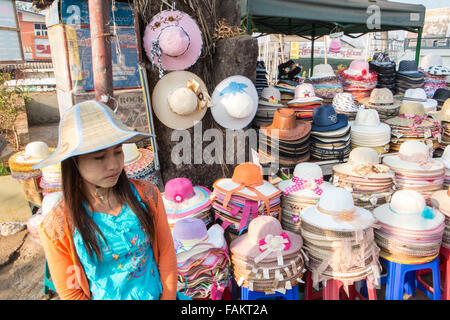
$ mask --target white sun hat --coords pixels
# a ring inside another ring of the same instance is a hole
[[[328,182],[323,181],[323,175],[322,170],[320,166],[314,163],[306,162],[298,164],[295,167],[292,179],[282,181],[278,184],[278,188],[283,192],[285,196],[290,194],[295,197],[319,198],[323,191],[334,186]]]
[[[425,199],[421,194],[413,190],[399,190],[392,195],[391,202],[380,206],[374,209],[373,213],[377,220],[384,224],[403,229],[420,231],[433,230],[443,223],[445,218],[444,215],[437,210],[426,206]]]
[[[272,86],[268,86],[270,87],[266,87],[263,89],[259,98],[259,104],[262,105],[276,107],[283,107],[284,105],[280,103],[281,99],[281,95],[280,91],[276,88]]]
[[[405,141],[400,147],[398,155],[386,156],[383,158],[383,162],[390,167],[394,169],[400,169],[423,172],[441,170],[444,168],[444,164],[441,162],[433,160],[430,155],[430,150],[428,146],[424,143],[419,141],[412,141]]]
[[[377,110],[373,109],[362,109],[358,111],[354,122],[351,123],[351,136],[352,142],[358,145],[362,145],[370,147],[374,147],[386,144],[390,142],[391,136],[391,129],[389,125],[380,122],[379,117]]]
[[[335,231],[348,232],[367,229],[375,223],[375,220],[371,212],[367,210],[354,205],[354,200],[350,192],[342,188],[334,187],[324,191],[317,204],[304,209],[301,215],[302,220],[309,224],[322,229]]]
[[[424,106],[425,112],[432,112],[436,111],[437,107],[438,104],[436,100],[427,98],[427,96],[425,90],[421,88],[417,88],[413,89],[407,89],[405,93],[403,98],[403,102],[408,102],[412,101],[415,102],[419,102]]]
[[[222,80],[216,87],[213,93],[212,98],[213,105],[211,108],[211,112],[214,119],[219,125],[227,129],[238,130],[243,128],[250,124],[256,114],[258,103],[258,94],[255,86],[251,80],[246,77],[238,75],[235,75]]]

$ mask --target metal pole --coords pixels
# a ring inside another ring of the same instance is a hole
[[[312,75],[314,64],[314,51],[315,33],[315,24],[312,24],[312,35],[311,52],[311,59],[310,74],[310,78]]]
[[[90,28],[92,55],[92,65],[95,93],[95,100],[104,102],[114,110],[114,104],[112,99],[113,95],[112,57],[111,51],[110,32],[109,24],[110,16],[110,11],[109,2],[106,0],[89,0],[89,12]]]
[[[415,59],[418,66],[419,64],[420,57],[421,45],[422,39],[423,27],[419,27],[418,32],[417,40],[416,53],[416,57]]]

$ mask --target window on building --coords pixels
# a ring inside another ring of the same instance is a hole
[[[35,23],[34,26],[34,31],[36,36],[46,36],[48,35],[47,30],[47,28],[45,24],[39,23]]]

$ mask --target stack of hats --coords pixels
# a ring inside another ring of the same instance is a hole
[[[331,101],[337,93],[343,92],[342,84],[341,82],[334,72],[332,66],[328,64],[319,64],[314,66],[312,76],[308,79],[305,80],[305,83],[309,83],[313,85],[317,96]]]
[[[440,161],[444,164],[445,168],[445,175],[443,187],[446,188],[450,186],[450,148],[448,145],[444,150],[444,151],[441,157],[439,158],[435,158],[435,160]]]
[[[444,215],[445,219],[445,227],[443,236],[442,241],[442,246],[450,250],[450,188],[444,190],[436,191],[438,192],[433,193],[430,199],[433,205]]]
[[[418,102],[403,102],[400,107],[398,116],[385,120],[385,121],[391,128],[391,143],[390,150],[396,152],[398,151],[402,143],[406,141],[412,140],[425,142],[435,149],[439,147],[439,143],[438,140],[441,130],[439,123],[426,115],[422,104]]]
[[[302,68],[295,64],[294,60],[289,60],[288,62],[282,63],[278,66],[278,80],[274,87],[280,90],[281,94],[281,103],[286,105],[288,101],[293,100],[296,86],[302,82],[301,76],[301,72]]]
[[[437,101],[433,99],[427,98],[427,95],[424,89],[420,88],[415,88],[417,89],[407,89],[405,93],[403,98],[403,102],[409,102],[411,101],[416,102],[420,102],[424,107],[425,114],[426,113],[437,111],[437,105],[438,105]]]
[[[426,92],[428,98],[433,97],[437,89],[442,88],[447,88],[446,79],[450,74],[450,68],[443,65],[443,61],[441,56],[433,54],[435,55],[427,55],[422,59],[421,64],[421,70],[424,74],[424,88]]]
[[[365,106],[357,105],[355,102],[353,95],[349,93],[346,92],[342,93],[337,93],[333,99],[332,104],[338,114],[343,114],[347,115],[349,121],[351,121],[355,120],[356,115],[358,111]]]
[[[141,180],[151,180],[155,170],[154,163],[154,155],[153,151],[149,148],[138,148],[135,143],[130,143],[128,144],[122,144],[122,148],[124,155],[124,169],[126,173],[128,178],[132,179]]]
[[[166,183],[164,192],[162,196],[170,228],[173,228],[177,221],[190,217],[202,220],[206,226],[212,224],[211,209],[211,204],[210,197],[211,191],[205,187],[201,186],[193,186],[190,180],[186,178],[175,178],[170,180]]]
[[[252,123],[258,127],[271,124],[273,120],[275,112],[279,108],[286,107],[280,102],[281,96],[280,91],[272,86],[270,86],[263,89],[259,97],[258,106],[255,117]]]
[[[324,191],[316,205],[306,208],[301,215],[301,233],[308,258],[306,265],[308,270],[312,272],[313,287],[318,288],[319,283],[331,279],[342,281],[345,288],[357,281],[367,279],[377,287],[379,283],[380,271],[378,249],[374,240],[373,228],[375,221],[370,211],[355,206],[351,193],[342,188],[330,188]]]
[[[300,234],[300,216],[302,211],[306,208],[312,205],[315,205],[324,191],[333,186],[324,180],[322,170],[320,166],[314,163],[304,162],[296,166],[293,173],[292,179],[284,180],[279,183],[278,187],[283,193],[281,205],[282,207],[282,218],[281,223],[284,229]]]
[[[350,63],[349,68],[341,70],[340,72],[342,80],[343,88],[345,92],[350,92],[356,99],[368,97],[370,96],[371,92],[377,85],[377,73],[369,70],[369,65],[367,61],[361,60],[355,60]]]
[[[395,173],[395,184],[397,189],[405,189],[412,190],[420,192],[427,200],[433,192],[443,188],[445,173],[445,168],[443,163],[432,159],[430,155],[430,149],[424,143],[416,141],[407,141],[402,144],[398,154],[390,156],[383,157],[383,163],[389,166]]]
[[[361,109],[357,114],[355,121],[351,123],[351,141],[352,149],[363,147],[373,148],[378,154],[383,154],[389,152],[391,136],[391,129],[389,125],[380,122],[378,112],[374,109]]]
[[[369,63],[369,70],[377,73],[377,88],[385,88],[389,89],[393,93],[395,92],[396,74],[396,66],[395,62],[391,61],[387,53],[378,52],[374,54],[373,59]]]
[[[19,151],[11,156],[8,161],[12,178],[18,180],[22,185],[26,200],[36,205],[40,206],[42,202],[42,190],[39,185],[42,175],[42,171],[39,169],[32,169],[33,166],[49,156],[51,152],[45,142],[39,141],[35,141],[27,144],[24,151]]]
[[[303,242],[301,236],[287,230],[283,230],[279,221],[273,217],[267,216],[260,216],[251,221],[248,232],[232,241],[230,245],[232,269],[233,275],[238,286],[247,288],[252,291],[271,293],[280,292],[284,294],[286,290],[290,290],[299,282],[304,283],[301,279],[306,270],[304,267],[304,260],[302,248]]]
[[[432,98],[438,102],[438,109],[443,106],[446,100],[450,98],[450,90],[448,89],[440,88],[436,90]]]
[[[370,98],[365,98],[357,100],[367,108],[377,110],[380,120],[384,121],[390,118],[397,116],[400,108],[400,102],[397,100],[395,100],[392,91],[387,88],[375,88],[371,93]]]
[[[401,190],[394,193],[390,202],[374,209],[373,213],[378,222],[379,228],[375,230],[375,240],[380,249],[379,256],[390,261],[403,264],[421,264],[431,261],[439,255],[444,230],[445,226],[443,214],[437,210],[427,206],[424,198],[420,193],[410,190]]]
[[[313,110],[318,107],[322,105],[323,99],[315,95],[314,87],[308,83],[303,83],[305,84],[298,85],[295,90],[295,98],[287,103],[288,107],[294,110],[298,119],[304,120],[312,122]]]
[[[263,89],[269,86],[268,81],[266,76],[267,74],[264,61],[257,61],[256,72],[256,84],[255,86],[259,95],[260,95]]]
[[[396,84],[397,94],[403,95],[407,89],[422,88],[424,84],[424,74],[418,70],[417,64],[415,60],[403,60],[399,62],[398,70],[396,76]]]
[[[428,115],[435,119],[435,120],[439,122],[442,128],[441,147],[444,148],[449,145],[450,145],[450,98],[445,101],[445,102],[441,110],[436,112],[430,112]]]
[[[192,298],[209,298],[212,300],[221,300],[223,291],[230,286],[229,275],[229,264],[228,249],[223,230],[219,225],[215,224],[208,229],[201,219],[194,218],[185,218],[176,222],[172,231],[172,234],[177,257],[178,277],[177,291],[182,293]]]
[[[259,133],[259,141],[258,150],[261,164],[278,162],[283,167],[292,167],[301,162],[308,161],[310,157],[310,144],[309,140],[311,129],[311,124],[303,120],[297,120],[294,110],[286,108],[276,110],[271,126],[261,126]]]
[[[337,114],[332,105],[324,105],[314,110],[313,121],[311,132],[311,144],[310,146],[311,156],[316,159],[323,160],[330,160],[347,158],[351,150],[350,137],[350,125],[347,116],[343,114]]]
[[[41,168],[42,176],[39,184],[42,190],[43,196],[55,192],[62,191],[62,183],[61,162],[56,164]],[[52,148],[50,148],[50,151],[53,151]]]
[[[219,221],[222,227],[226,232],[227,240],[231,240],[246,230],[250,222],[259,215],[268,215],[277,217],[281,220],[281,191],[268,182],[263,180],[262,171],[258,165],[251,163],[244,163],[237,166],[234,171],[232,178],[223,178],[216,181],[213,185],[212,205],[215,212],[215,221]]]
[[[333,185],[343,188],[352,193],[356,205],[364,208],[370,210],[380,205],[390,201],[391,196],[394,191],[394,174],[388,166],[380,164],[379,156],[375,150],[368,148],[361,147],[355,149],[351,152],[347,163],[340,164],[333,166]]]

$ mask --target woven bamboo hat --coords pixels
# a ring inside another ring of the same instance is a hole
[[[58,144],[54,152],[45,159],[33,166],[34,170],[58,163],[70,157],[89,153],[105,149],[118,144],[126,142],[134,142],[153,135],[135,131],[125,125],[121,121],[108,106],[93,100],[89,100],[75,105],[66,110],[62,116],[59,124],[58,135]]]

